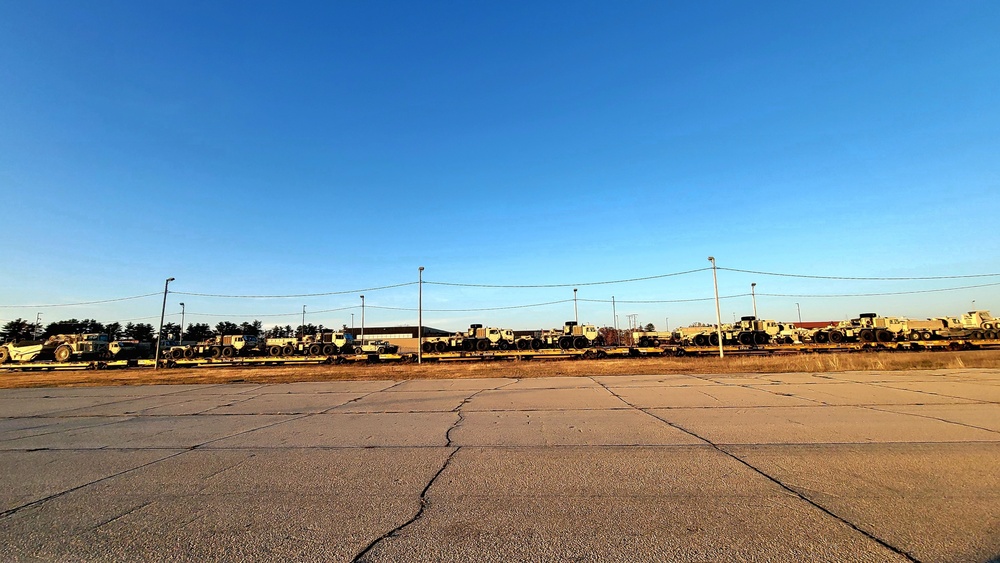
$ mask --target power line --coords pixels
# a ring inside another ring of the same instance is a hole
[[[698,302],[709,301],[714,301],[715,297],[706,297],[704,298],[678,299],[674,300],[615,300],[616,303],[643,304],[676,303]],[[729,295],[719,297],[720,300],[744,297],[749,296],[749,293]],[[612,300],[582,299],[578,301],[600,303],[612,303]],[[762,295],[758,293],[757,295]]]
[[[522,309],[546,306],[557,304],[568,303],[574,301],[571,299],[562,300],[540,303],[520,305],[482,308],[458,309],[430,309],[424,308],[423,311],[428,312],[473,312],[488,311]],[[417,311],[416,308],[389,307],[381,306],[366,305],[366,308],[403,311]]]
[[[947,288],[943,288],[924,290],[919,290],[896,292],[867,293],[855,294],[816,294],[812,295],[806,294],[779,294],[757,293],[758,296],[783,297],[798,298],[836,298],[859,297],[884,296],[906,295],[954,291],[979,288],[1000,286],[1000,283],[992,283],[990,284],[984,284]]]
[[[687,271],[626,279],[603,281],[554,284],[520,285],[484,284],[425,281],[422,283],[436,285],[462,287],[491,288],[549,288],[572,287],[604,285],[642,281],[684,275],[704,271],[712,269],[707,267]]]
[[[110,299],[75,303],[53,304],[29,305],[0,305],[0,308],[39,308],[62,307],[77,306],[118,302],[143,298],[161,295],[160,292],[141,295]]]
[[[830,276],[795,274],[757,271],[731,268],[720,267],[717,269],[726,271],[770,276],[812,279],[855,281],[909,281],[932,280],[961,279],[975,278],[994,277],[1000,276],[1000,273],[962,275],[940,276],[896,277],[860,277],[838,276]]]
[[[340,291],[318,293],[302,294],[274,295],[237,295],[182,292],[171,291],[172,294],[180,295],[215,298],[231,298],[254,299],[273,299],[294,298],[317,297],[376,291],[408,286],[417,285],[418,281],[402,283],[382,286]]]

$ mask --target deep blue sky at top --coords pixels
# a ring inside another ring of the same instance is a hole
[[[1000,3],[992,2],[522,2],[0,2],[0,193],[5,247],[0,275],[0,319],[34,316],[36,309],[3,306],[96,300],[155,292],[173,275],[175,291],[232,294],[299,294],[366,288],[415,280],[417,265],[426,266],[425,280],[503,284],[576,283],[647,276],[706,267],[708,254],[732,268],[853,277],[1000,273]],[[806,318],[836,319],[865,310],[912,316],[955,314],[971,306],[1000,309],[1000,289],[988,288],[881,298],[757,298],[763,316],[790,319],[800,301]],[[720,272],[722,295],[744,294],[753,280],[762,294],[852,294],[930,289],[1000,282],[998,278],[920,282],[821,282]],[[302,303],[314,311],[358,305],[353,294],[310,299],[248,300],[171,296],[171,312],[184,300],[190,313],[291,314],[263,320],[294,325]],[[505,290],[425,286],[425,307],[445,309],[520,305],[572,298],[571,289]],[[698,299],[711,295],[711,274],[699,273],[647,282],[581,287],[580,298],[634,300]],[[475,321],[523,328],[557,325],[572,315],[572,304],[509,311],[425,313],[425,324],[453,329]],[[657,324],[671,315],[670,325],[715,318],[710,302],[628,305],[617,310]],[[46,320],[74,316],[116,320],[156,315],[156,297],[116,304],[43,310]],[[369,306],[415,308],[415,286],[367,294]],[[368,324],[416,323],[413,312],[372,309]],[[581,303],[581,320],[611,324],[610,304]],[[347,310],[310,316],[311,323],[350,324]],[[723,314],[748,314],[748,298],[723,302]],[[188,321],[214,323],[223,317],[193,315]]]

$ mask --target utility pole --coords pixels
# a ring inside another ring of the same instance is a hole
[[[615,345],[619,345],[620,337],[618,330],[618,317],[616,311],[615,296],[612,296],[613,314],[613,324],[615,332]]]
[[[418,364],[422,364],[422,273],[425,267],[421,266],[418,269],[418,332]]]
[[[721,312],[718,292],[717,273],[717,268],[715,258],[709,255],[708,259],[712,264],[713,278],[715,293],[715,298],[717,318],[717,328],[719,351],[720,358],[724,357],[723,344],[723,339],[721,327]]]
[[[578,325],[579,322],[578,318],[577,299],[577,288],[573,288],[574,300],[574,319]]]
[[[36,318],[35,324],[33,328],[32,335],[33,340],[37,340],[38,336],[37,334],[40,328],[40,320],[42,313],[38,312]]]
[[[755,283],[751,283],[751,292],[753,304],[753,314],[756,320],[757,316],[757,310],[755,298],[755,289],[756,283],[754,282]]]
[[[165,283],[162,308],[161,309],[161,317],[155,345],[156,347],[154,363],[154,370],[158,369],[159,366],[160,352],[163,333],[163,328],[168,290],[169,283],[175,280],[175,278],[171,277],[166,279]]]
[[[364,347],[364,339],[365,305],[365,300],[364,295],[360,295],[362,308],[361,317],[361,327],[360,338],[361,346]]]
[[[796,305],[798,317],[798,321],[801,325],[802,320],[801,315],[800,305],[797,301]]]
[[[302,305],[302,318],[301,335],[301,339],[304,340],[305,333],[306,327],[305,323],[306,305]]]
[[[180,305],[182,309],[182,314],[180,328],[178,338],[178,344],[182,346],[183,340],[182,335],[183,337],[185,310],[185,304],[181,301]]]

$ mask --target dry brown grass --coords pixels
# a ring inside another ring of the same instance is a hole
[[[213,367],[161,370],[144,369],[54,372],[0,372],[0,388],[162,384],[276,383],[320,381],[489,378],[522,378],[564,376],[668,374],[711,374],[715,375],[760,373],[948,369],[977,368],[1000,368],[1000,350],[954,352],[895,352],[777,356],[688,357],[683,358],[661,357],[618,359],[595,361],[550,360],[478,362],[457,362],[410,364],[276,366],[260,367]]]

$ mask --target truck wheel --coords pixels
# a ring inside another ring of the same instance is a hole
[[[499,349],[502,350],[509,350],[510,348],[510,344],[507,340],[501,339],[497,344]]]
[[[326,344],[321,347],[321,354],[325,356],[330,356],[336,354],[336,349],[335,345],[331,344]]]
[[[573,344],[574,348],[578,349],[582,349],[587,348],[589,343],[587,339],[583,336],[579,336],[573,339]]]
[[[894,337],[892,333],[886,330],[880,330],[875,332],[875,336],[877,341],[883,343],[888,343],[893,341]]]
[[[220,347],[214,346],[210,348],[210,357],[214,358],[218,358],[222,356],[222,350]]]
[[[184,350],[176,348],[168,351],[165,356],[172,359],[178,359],[183,358]]]
[[[271,345],[273,346],[268,347],[267,351],[269,356],[275,357],[276,356],[280,356],[282,352],[282,347],[275,345]]]
[[[693,342],[697,346],[708,346],[708,339],[707,335],[703,334],[698,334],[694,336]]]
[[[64,362],[68,360],[72,355],[72,349],[70,346],[63,344],[58,347],[55,351],[54,355],[57,362]]]
[[[718,346],[719,344],[719,337],[717,333],[713,333],[708,336],[710,345],[714,346]]]
[[[295,350],[291,345],[286,345],[282,347],[281,351],[281,355],[285,356],[289,356],[294,354]]]
[[[228,347],[223,347],[221,350],[221,355],[226,358],[234,357],[235,353],[235,349],[227,346]]]
[[[3,364],[10,360],[10,355],[9,350],[5,347],[0,347],[0,364]]]
[[[184,359],[191,359],[195,357],[195,350],[192,348],[185,348],[182,353]]]
[[[768,343],[769,339],[768,334],[759,332],[753,334],[754,344],[759,345],[763,345]]]
[[[836,330],[829,332],[828,337],[830,342],[838,344],[844,342],[845,336],[843,332]]]
[[[873,342],[876,340],[875,335],[873,331],[868,329],[863,329],[865,330],[860,331],[859,338],[864,342]]]
[[[558,342],[561,349],[566,350],[572,348],[572,339],[568,337],[561,337]]]
[[[523,351],[529,348],[531,342],[526,339],[516,340],[516,349],[520,351]]]
[[[442,353],[447,351],[448,349],[448,344],[444,341],[439,341],[435,343],[434,347],[434,351],[437,352]]]
[[[752,345],[754,342],[754,337],[752,333],[747,332],[743,332],[738,335],[738,342],[743,345]]]
[[[312,344],[308,349],[308,354],[311,356],[317,356],[321,354],[322,348],[319,344]]]
[[[477,340],[475,343],[475,347],[477,351],[485,351],[489,349],[490,345],[488,340],[482,339],[484,340]]]

